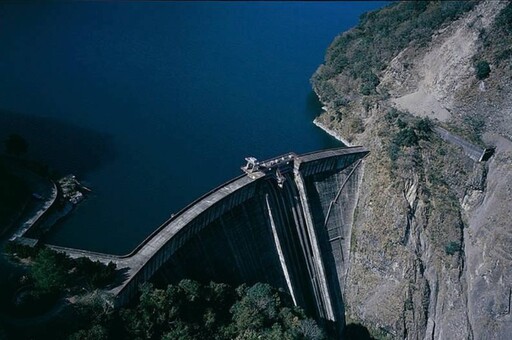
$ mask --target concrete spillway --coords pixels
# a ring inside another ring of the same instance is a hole
[[[218,281],[235,285],[243,283],[266,282],[289,292],[294,302],[320,319],[344,324],[343,282],[347,269],[353,216],[358,196],[358,186],[361,175],[361,161],[369,151],[361,147],[351,147],[316,152],[299,156],[290,154],[260,163],[251,158],[251,164],[243,168],[247,174],[234,179],[201,197],[167,221],[135,249],[131,254],[122,257],[54,247],[67,252],[72,256],[87,256],[95,260],[114,261],[125,273],[122,283],[112,289],[117,305],[127,304],[136,294],[140,284],[149,280],[161,280],[172,283],[187,277],[202,281]]]

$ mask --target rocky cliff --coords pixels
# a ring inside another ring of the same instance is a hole
[[[365,145],[371,152],[365,163],[361,192],[354,219],[351,241],[350,263],[344,289],[347,321],[366,325],[377,338],[434,339],[506,339],[512,334],[512,222],[512,104],[512,5],[507,2],[491,1],[437,2],[396,2],[383,9],[363,15],[358,26],[336,38],[328,49],[325,62],[312,77],[313,87],[326,111],[315,121],[351,144]],[[444,140],[435,133],[437,127],[441,127],[479,147],[495,148],[495,154],[486,162],[478,162],[468,157],[461,148]]]

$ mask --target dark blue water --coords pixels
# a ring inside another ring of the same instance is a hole
[[[340,145],[311,123],[320,110],[311,93],[309,77],[323,60],[325,49],[336,35],[354,25],[362,12],[382,6],[379,2],[361,3],[231,3],[227,2],[187,3],[104,3],[0,4],[0,112],[3,116],[4,129],[27,135],[34,155],[65,171],[74,172],[94,188],[94,194],[56,228],[50,239],[52,243],[100,251],[126,253],[172,214],[206,191],[239,174],[244,157],[250,155],[263,159],[291,151],[299,153]],[[36,123],[27,123],[27,117],[39,117]],[[16,124],[8,122],[22,116]]]

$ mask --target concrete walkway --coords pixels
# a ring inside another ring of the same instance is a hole
[[[34,193],[44,198],[40,200],[34,197],[32,197],[19,218],[20,223],[18,225],[10,240],[23,236],[33,225],[39,221],[42,217],[55,202],[57,198],[58,191],[56,185],[48,179],[42,177],[18,163],[16,159],[12,161],[6,161],[5,165],[9,171],[17,176],[26,184],[31,193]]]
[[[442,139],[463,149],[466,155],[476,162],[487,161],[493,153],[493,149],[488,149],[475,145],[456,135],[451,133],[442,127],[436,126],[434,130]]]

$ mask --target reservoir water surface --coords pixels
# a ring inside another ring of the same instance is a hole
[[[182,3],[177,2],[67,3],[0,3],[0,138],[9,133],[19,133],[29,140],[30,156],[41,160],[64,173],[72,172],[94,189],[94,193],[48,235],[49,243],[117,254],[126,254],[171,215],[202,194],[239,174],[246,155],[264,159],[292,151],[299,153],[338,146],[338,142],[313,125],[311,120],[321,112],[309,85],[309,78],[323,60],[326,48],[336,35],[356,24],[361,13],[383,6],[384,2],[260,3],[204,2]]]

